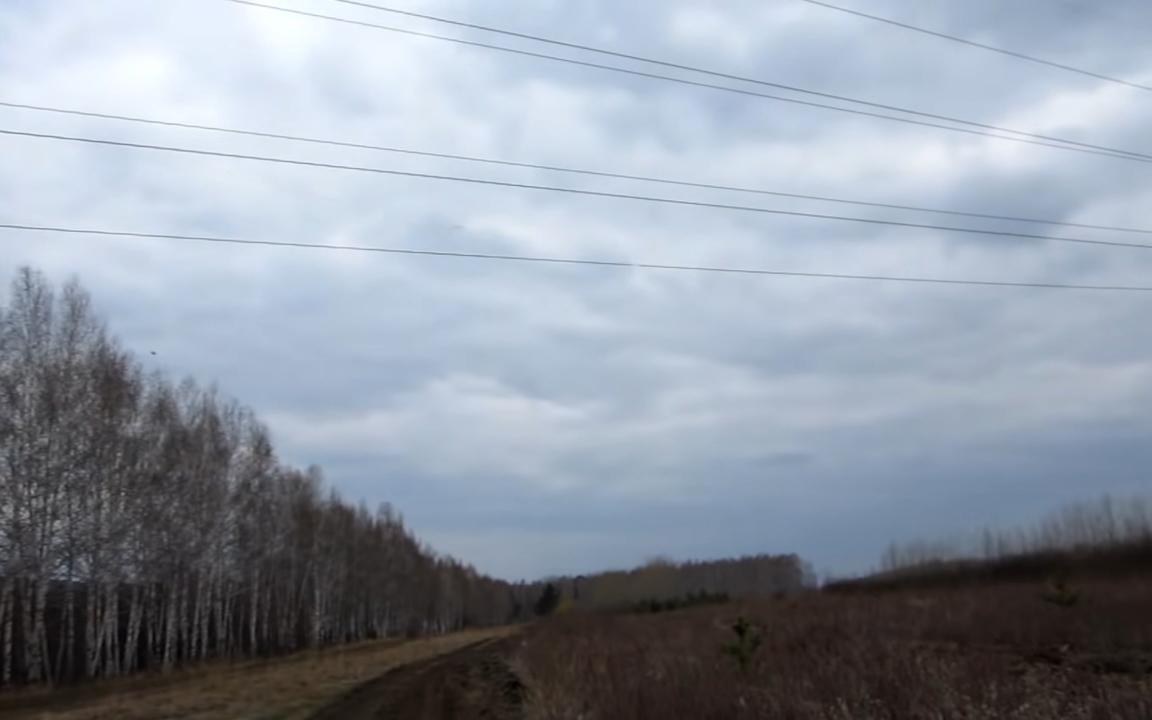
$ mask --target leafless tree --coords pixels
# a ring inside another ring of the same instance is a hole
[[[269,434],[249,410],[190,380],[175,385],[160,375],[146,376],[130,354],[121,349],[92,311],[88,295],[74,282],[57,292],[34,270],[18,272],[7,305],[0,304],[0,686],[113,675],[148,668],[170,669],[210,657],[254,656],[409,632],[441,632],[516,619],[510,587],[419,544],[389,505],[372,514],[327,489],[320,469],[297,470],[278,462]]]

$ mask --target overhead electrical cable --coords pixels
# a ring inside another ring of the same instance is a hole
[[[533,34],[433,15],[360,0],[327,0],[332,2],[391,14],[529,40],[536,42],[697,73],[725,79],[734,80],[878,108],[896,111],[987,128],[1028,135],[1033,134],[984,124],[872,101],[776,82],[630,53]]]
[[[232,3],[297,15],[465,45],[615,72],[636,76],[807,106],[914,125],[1015,142],[1109,157],[1152,163],[1152,154],[1092,144],[1074,140],[1013,129],[893,106],[750,79],[746,81],[823,97],[830,97],[870,107],[886,108],[916,116],[933,118],[970,127],[962,127],[788,97],[728,86],[554,55],[373,23],[246,0],[223,0]]]
[[[133,116],[13,102],[0,101],[0,107],[112,120],[168,127],[358,149],[475,163],[652,183],[693,188],[744,193],[839,204],[1012,222],[1040,224],[1138,234],[1152,234],[1152,229],[1074,222],[1053,219],[989,213],[871,201],[830,196],[789,192],[723,184],[536,163],[364,143],[307,136]]]
[[[983,43],[880,16],[871,14],[819,0],[802,0],[803,2],[908,30],[933,36],[988,51],[1090,77],[1146,91],[1152,91],[1152,87],[1134,82],[1012,50]],[[345,0],[334,0],[340,2]]]
[[[994,287],[1122,292],[1152,292],[1152,286],[1096,285],[1038,282],[1024,282],[882,275],[772,270],[766,269],[602,260],[506,254],[499,254],[342,244],[246,239],[232,237],[166,233],[157,233],[11,223],[0,223],[0,229],[62,234],[186,241],[210,243],[358,252],[496,261],[672,271],[805,278]]]
[[[1152,249],[1152,244],[967,227],[920,223],[769,208],[656,196],[613,192],[461,176],[352,165],[241,153],[217,151],[46,133],[0,129],[0,135],[81,143],[106,146],[289,165],[462,183],[624,200],[811,219],[815,219],[986,236],[1016,238],[1103,246]]]

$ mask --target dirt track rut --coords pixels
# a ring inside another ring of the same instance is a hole
[[[449,720],[481,718],[488,720],[518,720],[523,717],[524,688],[509,666],[506,659],[515,638],[482,641],[439,657],[399,667],[359,687],[313,716],[313,720]]]

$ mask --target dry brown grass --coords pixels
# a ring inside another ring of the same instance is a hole
[[[564,617],[535,629],[521,647],[513,663],[528,688],[528,709],[531,720],[611,720],[618,718],[784,718],[832,720],[989,718],[1148,720],[1152,713],[1152,580],[1088,581],[1076,587],[1081,601],[1069,608],[1041,600],[1043,584],[1023,583],[958,589],[842,596],[814,594],[797,598],[652,615]],[[731,625],[740,614],[762,627],[763,642],[746,673],[721,648],[733,640]]]
[[[230,664],[213,663],[165,676],[155,675],[126,678],[56,691],[38,689],[0,695],[0,716],[8,720],[150,720],[165,718],[188,720],[290,720],[309,717],[314,711],[357,686],[396,667],[447,653],[487,638],[502,637],[515,632],[515,628],[493,628],[409,641],[384,640],[302,653],[271,660]]]

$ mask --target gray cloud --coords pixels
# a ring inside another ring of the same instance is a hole
[[[350,497],[394,502],[433,545],[508,577],[628,565],[658,552],[690,557],[792,549],[833,571],[865,570],[889,540],[1026,520],[1067,499],[1146,488],[1152,369],[1143,296],[889,285],[536,266],[9,233],[0,236],[0,274],[33,263],[57,278],[79,274],[126,343],[162,370],[217,382],[268,418],[286,460],[324,465],[332,482]],[[1152,176],[1145,165],[889,123],[337,26],[217,3],[14,3],[0,7],[0,86],[9,100],[802,192],[1100,223],[1151,226]],[[282,239],[787,269],[1065,282],[1146,284],[1152,253],[722,212],[52,143],[0,137],[0,208],[10,221]],[[861,21],[797,2],[729,2],[722,11],[689,2],[496,4],[443,1],[419,5],[429,11],[995,123],[1143,151],[1152,103],[1145,94]],[[1152,55],[1138,33],[1152,18],[1147,3],[1051,3],[1043,7],[987,2],[879,4],[873,12],[1148,82]],[[436,172],[880,217],[893,213],[603,181],[2,110],[0,126]],[[292,6],[389,22],[394,19],[312,0]],[[1104,237],[1100,232],[1040,227],[1058,234]]]

